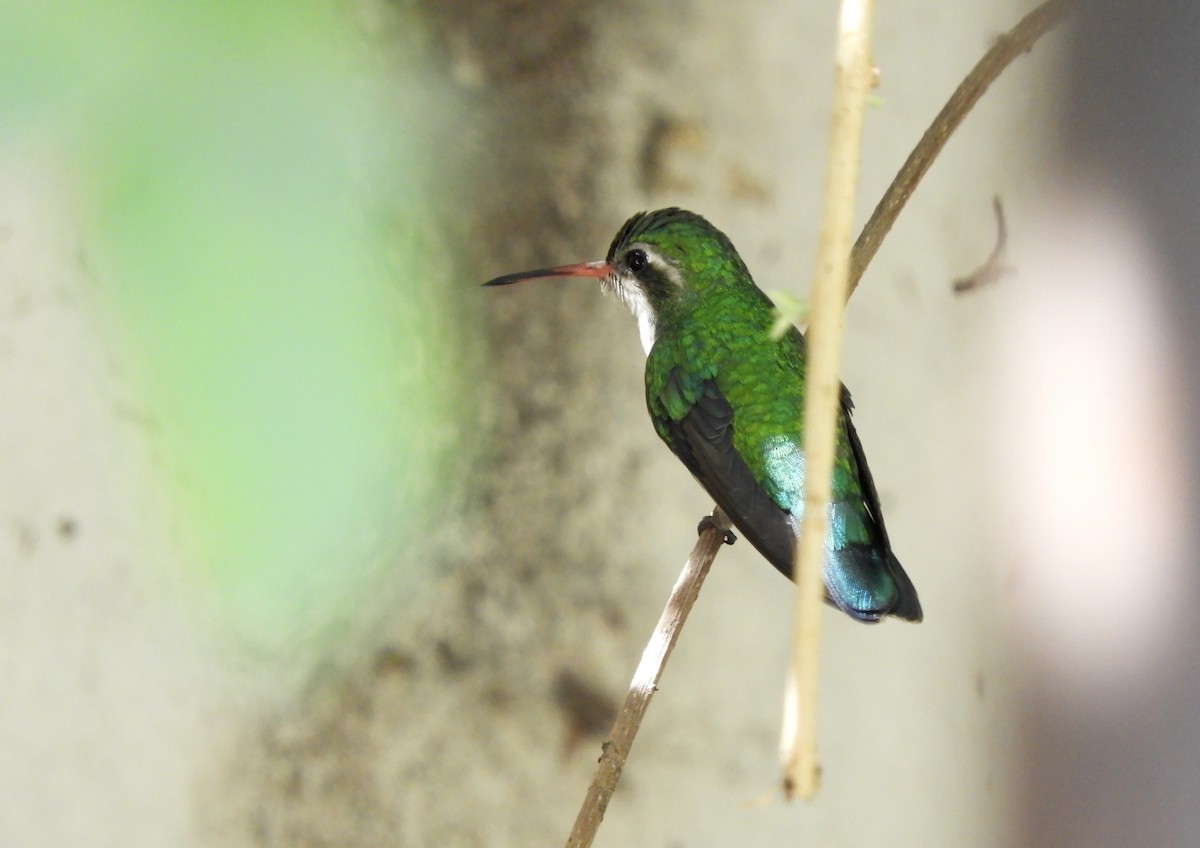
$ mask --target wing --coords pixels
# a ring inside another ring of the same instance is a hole
[[[745,538],[782,573],[790,578],[792,574],[795,538],[792,518],[755,479],[751,470],[733,446],[733,410],[712,378],[689,379],[677,368],[669,373],[659,392],[648,392],[648,407],[658,433],[725,512]]]
[[[851,419],[854,406],[850,393],[843,384],[841,391],[841,424],[845,431],[852,453],[855,474],[868,518],[868,525],[872,544],[890,548],[874,481],[866,461],[865,452]]]
[[[795,538],[794,517],[779,504],[792,502],[800,495],[792,482],[773,492],[761,485],[734,446],[733,409],[712,377],[688,376],[676,366],[655,389],[648,388],[648,407],[658,433],[756,549],[784,575],[792,578]],[[829,601],[858,620],[875,621],[888,614],[919,621],[922,611],[913,585],[890,550],[874,483],[859,439],[849,418],[852,403],[843,389],[841,416],[851,449],[854,476],[858,484],[850,500],[833,504],[831,520],[847,529],[851,520],[859,529],[828,554],[825,578]],[[789,441],[790,452],[781,450],[780,462],[803,461]],[[783,474],[791,481],[798,474]]]
[[[923,613],[915,587],[891,549],[876,488],[868,465],[863,447],[851,420],[853,404],[848,390],[843,386],[841,395],[842,411],[842,421],[851,449],[872,538],[872,546],[882,557],[884,567],[891,576],[896,586],[897,598],[889,613],[911,621],[922,621]]]

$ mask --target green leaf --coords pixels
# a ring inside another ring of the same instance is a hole
[[[780,290],[774,290],[768,293],[775,306],[775,318],[769,334],[773,340],[777,340],[783,336],[791,326],[803,321],[808,317],[809,309],[807,302],[786,291]]]

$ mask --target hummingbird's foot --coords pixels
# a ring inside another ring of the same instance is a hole
[[[706,515],[699,523],[697,529],[698,535],[702,534],[707,528],[712,527],[722,531],[723,535],[723,543],[727,545],[733,545],[737,540],[737,536],[729,529],[721,525],[713,515]]]

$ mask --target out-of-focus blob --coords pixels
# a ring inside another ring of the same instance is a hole
[[[1006,285],[1010,302],[994,368],[993,452],[999,505],[994,516],[1003,586],[1010,590],[1018,639],[1037,671],[1055,678],[1066,693],[1080,696],[1133,694],[1142,675],[1160,670],[1167,657],[1172,622],[1186,613],[1174,589],[1184,577],[1184,481],[1175,394],[1180,376],[1170,371],[1159,271],[1141,225],[1119,198],[1096,188],[1073,188],[1052,198],[1024,229],[1037,235],[1015,259],[1018,273]]]
[[[433,566],[412,545],[423,529],[441,520],[440,499],[465,472],[459,422],[465,417],[461,282],[441,222],[448,218],[440,127],[456,119],[454,101],[423,70],[419,52],[369,53],[343,10],[322,4],[166,4],[137,0],[104,0],[82,15],[57,3],[13,5],[0,28],[0,161],[46,160],[74,196],[87,238],[86,261],[113,313],[112,356],[136,376],[138,418],[147,423],[147,445],[169,479],[170,518],[189,574],[239,639],[262,649],[292,652],[299,643],[336,637],[385,583],[406,597]]]

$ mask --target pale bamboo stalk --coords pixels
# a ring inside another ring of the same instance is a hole
[[[840,370],[843,313],[848,291],[849,262],[865,108],[874,79],[870,42],[874,0],[842,0],[836,54],[834,100],[824,191],[822,222],[815,273],[809,299],[808,352],[806,390],[803,414],[806,466],[802,525],[797,544],[795,573],[796,577],[792,657],[786,690],[782,740],[784,766],[783,789],[785,797],[810,799],[818,789],[819,775],[815,744],[823,591],[822,576],[840,393]]]

